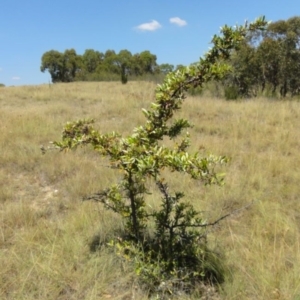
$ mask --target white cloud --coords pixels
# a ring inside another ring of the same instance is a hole
[[[187,24],[188,23],[184,20],[178,17],[174,17],[169,19],[170,23],[174,24],[180,27],[186,26]]]
[[[162,27],[159,22],[155,21],[157,20],[152,20],[151,22],[147,23],[140,24],[140,25],[135,28],[139,30],[142,31],[154,31]]]
[[[13,78],[12,76],[12,80],[18,80],[22,79],[18,76],[14,76]]]

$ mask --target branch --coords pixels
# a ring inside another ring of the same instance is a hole
[[[104,199],[108,198],[108,190],[105,190],[105,191],[93,194],[93,195],[83,197],[82,199],[83,201],[94,200],[95,202],[99,202],[103,203],[106,207],[117,213],[119,213],[118,209],[113,205],[110,204]]]
[[[246,209],[251,206],[254,202],[253,200],[252,202],[244,206],[229,213],[223,216],[211,223],[202,224],[200,227],[214,226],[215,225],[221,221],[222,220],[228,217],[241,211]]]
[[[230,216],[250,207],[253,203],[253,200],[252,202],[246,205],[227,214],[222,216],[216,220],[212,222],[203,224],[187,224],[184,222],[182,222],[182,223],[170,226],[165,226],[170,229],[172,226],[172,228],[185,227],[202,228],[203,227],[213,226],[217,224],[221,221]],[[156,183],[160,191],[164,196],[165,199],[169,200],[173,198],[173,197],[169,195],[168,190],[168,186],[167,184],[163,184],[161,181],[157,181]]]
[[[183,224],[179,224],[176,226],[173,227],[184,227],[182,226],[191,227],[204,227],[213,226],[215,225],[226,218],[243,210],[246,209],[251,206],[254,202],[252,202],[248,204],[227,214],[214,221],[214,222],[202,224],[193,224],[189,225]]]

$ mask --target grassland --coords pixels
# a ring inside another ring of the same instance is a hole
[[[50,140],[59,140],[64,123],[84,117],[93,117],[101,132],[118,131],[125,135],[145,120],[140,109],[147,108],[154,99],[155,84],[143,82],[129,82],[126,86],[118,83],[80,83],[17,87],[5,87],[0,90],[0,271],[0,299],[147,299],[146,293],[139,288],[131,265],[120,260],[108,249],[92,250],[95,237],[104,240],[123,225],[118,217],[92,202],[81,202],[82,196],[98,191],[118,179],[119,175],[105,166],[105,162],[89,149],[82,149],[76,152],[60,153],[54,151],[41,155],[40,145],[48,146]],[[222,215],[251,203],[250,207],[235,214],[223,221],[208,234],[211,248],[222,249],[229,270],[227,280],[220,288],[218,299],[300,299],[300,151],[300,101],[278,101],[270,99],[256,99],[238,102],[230,102],[219,99],[188,97],[180,114],[188,118],[195,125],[191,131],[192,150],[198,150],[205,154],[210,153],[229,156],[231,160],[224,170],[226,174],[224,187],[206,187],[185,177],[172,174],[172,185],[181,188],[208,220],[214,220]],[[157,201],[154,194],[149,200],[154,206]],[[212,299],[218,297],[207,294],[204,299]]]

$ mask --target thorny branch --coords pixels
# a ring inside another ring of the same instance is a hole
[[[214,221],[209,223],[197,224],[189,224],[188,227],[201,228],[210,226],[214,226],[224,219],[233,215],[237,213],[250,207],[254,202],[253,200],[252,202],[242,207],[232,211],[231,212],[227,214],[222,216]],[[166,199],[172,199],[172,196],[169,194],[168,189],[168,185],[166,184],[164,184],[160,181],[158,181],[157,184],[159,189]],[[184,222],[184,224],[181,223],[174,226],[172,227],[180,227],[187,226]]]

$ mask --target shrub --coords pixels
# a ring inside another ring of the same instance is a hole
[[[239,96],[239,92],[237,87],[233,85],[229,86],[226,86],[224,90],[225,99],[228,100],[237,100]]]
[[[191,126],[187,119],[178,119],[172,122],[173,114],[180,109],[185,98],[185,92],[192,87],[200,87],[208,81],[221,79],[230,68],[224,63],[220,63],[231,56],[232,50],[237,48],[249,30],[255,30],[267,25],[263,17],[252,24],[231,28],[226,26],[222,28],[222,36],[214,36],[213,40],[214,46],[197,65],[193,65],[168,74],[162,85],[158,85],[156,92],[156,101],[152,105],[150,110],[142,109],[146,119],[145,125],[135,128],[130,136],[124,137],[117,133],[102,134],[92,127],[93,120],[80,120],[75,122],[67,123],[62,134],[62,141],[52,143],[61,150],[68,149],[75,149],[79,146],[91,145],[99,154],[109,159],[112,168],[118,169],[122,174],[122,180],[118,183],[85,199],[100,201],[106,208],[119,214],[123,217],[125,225],[125,232],[123,236],[114,238],[109,242],[110,246],[114,247],[121,256],[135,262],[136,272],[142,282],[150,292],[163,294],[167,293],[171,294],[178,289],[191,292],[197,281],[222,282],[224,278],[224,271],[221,261],[207,246],[205,228],[215,224],[218,220],[210,224],[203,222],[199,212],[195,210],[191,203],[183,200],[184,193],[180,191],[171,194],[161,172],[165,168],[190,175],[194,179],[201,180],[205,185],[220,184],[222,180],[215,171],[215,167],[227,161],[226,157],[218,157],[211,155],[207,157],[200,157],[199,153],[189,154],[187,150],[190,144],[189,133],[179,139],[182,132]],[[148,184],[151,180],[155,182],[158,189],[162,196],[160,208],[149,210],[146,204],[146,195],[150,192]],[[173,141],[173,147],[167,148],[162,141],[166,137]],[[150,235],[147,229],[154,224],[154,233]]]

